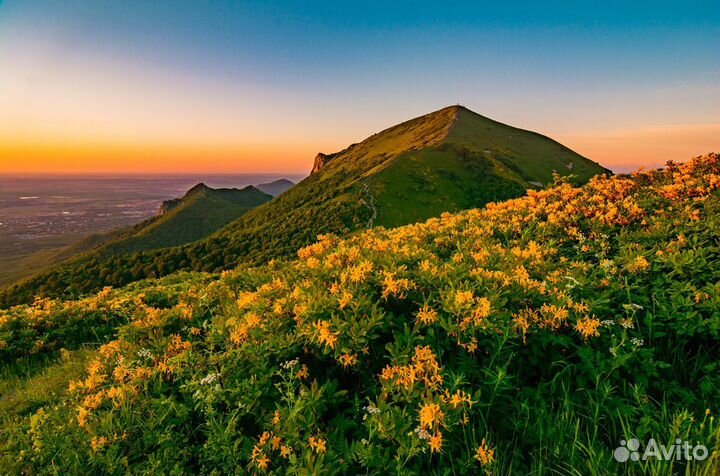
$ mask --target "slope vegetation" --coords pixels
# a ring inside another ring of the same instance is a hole
[[[270,202],[254,209],[207,238],[187,246],[140,253],[108,256],[94,255],[36,277],[5,292],[0,298],[0,304],[7,305],[31,300],[37,294],[52,296],[75,296],[99,290],[106,285],[119,286],[148,276],[161,276],[179,270],[213,271],[232,268],[239,263],[260,264],[276,258],[286,258],[324,233],[346,234],[375,225],[390,227],[416,222],[442,213],[482,206],[488,202],[522,196],[528,188],[539,188],[551,182],[554,173],[564,176],[573,175],[572,181],[584,184],[591,176],[608,171],[544,136],[503,125],[455,105],[394,126],[340,152],[328,155],[316,166],[316,172]]]
[[[299,251],[297,261],[234,270],[219,276],[192,274],[146,282],[74,302],[46,300],[0,313],[0,357],[8,366],[3,373],[19,391],[3,395],[0,467],[10,473],[114,473],[437,474],[718,474],[720,460],[680,462],[676,460],[617,463],[612,456],[621,439],[637,438],[673,444],[677,438],[705,446],[712,455],[720,436],[715,416],[720,398],[720,243],[720,165],[716,154],[662,170],[625,177],[596,178],[580,189],[564,183],[528,196],[395,229],[376,228],[344,240],[330,234]],[[94,357],[82,352],[91,326],[99,328],[100,347]],[[47,362],[31,375],[12,371],[19,358]],[[23,392],[46,381],[49,391],[32,390],[33,406]],[[87,370],[79,375],[74,362],[87,360]],[[60,368],[70,371],[63,386]],[[59,361],[51,356],[63,347]]]
[[[140,224],[132,229],[121,238],[115,240],[102,251],[107,254],[129,253],[171,247],[185,244],[202,239],[240,217],[250,210],[272,199],[272,196],[253,186],[249,186],[242,189],[215,189],[199,184],[187,192],[185,196],[169,205],[166,201],[167,211],[154,219]]]

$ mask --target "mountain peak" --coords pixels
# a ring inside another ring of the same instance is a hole
[[[203,183],[198,183],[198,184],[189,189],[185,196],[189,196],[197,193],[206,192],[213,190],[213,189]]]

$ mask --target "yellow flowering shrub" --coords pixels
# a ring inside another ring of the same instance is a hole
[[[83,468],[98,472],[333,474],[520,474],[584,467],[589,460],[596,474],[618,473],[610,453],[627,430],[637,437],[689,437],[712,448],[720,434],[709,408],[720,402],[720,255],[717,238],[720,234],[720,163],[714,154],[652,172],[594,179],[580,189],[563,182],[520,198],[393,229],[375,228],[345,239],[329,235],[298,251],[296,260],[225,272],[222,276],[186,275],[181,279],[144,283],[75,301],[37,300],[34,305],[0,311],[0,353],[5,360],[58,349],[62,337],[83,328],[77,346],[90,334],[81,323],[104,328],[96,354],[82,378],[71,382],[56,404],[35,412],[33,432],[17,431],[7,438],[24,452],[11,464],[26,471],[51,467],[69,475]],[[568,455],[562,465],[550,456]]]

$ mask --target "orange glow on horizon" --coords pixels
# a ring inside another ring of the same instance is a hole
[[[579,153],[617,172],[634,171],[641,168],[650,169],[664,166],[668,160],[683,162],[693,157],[711,152],[720,152],[720,124],[700,124],[698,125],[685,125],[665,126],[640,129],[571,134],[558,134],[552,137]]]
[[[0,173],[60,174],[109,173],[279,173],[299,174],[309,173],[316,150],[307,145],[293,146],[266,146],[230,147],[203,145],[158,145],[96,144],[75,145],[69,144],[20,144],[12,145],[0,143]]]
[[[104,142],[91,143],[51,140],[44,142],[13,142],[0,139],[0,173],[51,173],[55,174],[114,173],[272,173],[304,174],[310,171],[314,156],[319,152],[334,152],[348,145],[339,145],[342,139],[320,145],[308,143],[289,142],[281,144],[259,143],[240,146],[229,144],[185,144],[161,143],[140,145],[135,144]],[[644,129],[562,134],[545,133],[577,152],[613,170],[623,172],[635,170],[642,167],[653,168],[662,166],[669,160],[681,162],[698,155],[720,150],[720,124],[657,127]]]

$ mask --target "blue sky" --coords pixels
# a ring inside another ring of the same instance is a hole
[[[0,101],[7,102],[0,112],[0,140],[56,143],[129,144],[139,147],[188,141],[188,146],[212,150],[215,145],[237,150],[237,169],[257,167],[252,156],[263,156],[270,168],[306,168],[312,151],[337,149],[397,122],[458,102],[498,120],[548,134],[600,162],[614,160],[632,167],[673,158],[719,144],[713,141],[720,97],[720,2],[485,2],[345,2],[141,1],[7,0],[0,4]],[[660,137],[670,143],[642,158],[643,141],[656,146]]]

